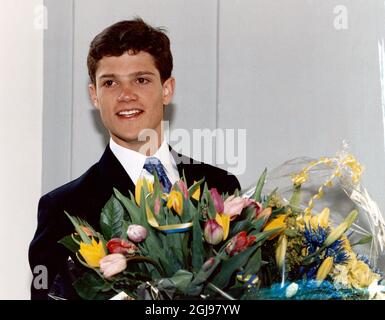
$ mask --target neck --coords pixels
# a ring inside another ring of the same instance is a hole
[[[155,154],[157,150],[158,150],[163,142],[163,137],[162,135],[160,139],[147,138],[146,141],[126,141],[116,138],[118,137],[111,136],[112,140],[117,144],[123,147],[142,154],[146,156],[151,156]]]

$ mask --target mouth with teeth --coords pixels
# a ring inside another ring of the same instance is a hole
[[[135,119],[139,117],[144,111],[140,109],[128,109],[126,110],[122,110],[117,113],[117,115],[119,118],[126,119]]]

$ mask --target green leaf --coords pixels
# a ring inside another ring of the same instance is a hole
[[[156,197],[160,197],[162,193],[162,190],[160,182],[157,174],[155,170],[154,173],[154,178],[153,187],[154,189],[153,194],[154,200]],[[147,184],[146,187],[147,189]]]
[[[115,196],[121,203],[126,209],[129,215],[130,221],[134,224],[141,224],[141,216],[142,212],[141,208],[136,205],[135,199],[134,195],[130,192],[130,199],[121,194],[117,189],[113,188]]]
[[[208,215],[210,219],[214,219],[216,215],[216,210],[214,202],[211,196],[211,194],[208,188],[207,183],[205,183],[202,197],[201,198],[201,204],[203,204],[207,206],[208,210]]]
[[[82,242],[86,243],[87,244],[91,244],[91,240],[83,230],[81,227],[82,226],[83,226],[82,220],[76,217],[74,217],[70,216],[65,210],[65,213],[70,220],[71,222],[74,226],[77,233],[78,233],[81,238]]]
[[[251,221],[247,220],[243,220],[235,223],[231,229],[230,227],[229,238],[230,238],[242,231],[246,231],[247,233],[253,228],[253,224]]]
[[[226,255],[225,252],[220,253],[214,257],[210,258],[212,261],[211,265],[207,266],[205,265],[207,261],[202,266],[199,271],[195,276],[193,280],[190,284],[186,291],[189,295],[193,295],[194,296],[199,294],[203,287],[203,283],[208,279],[218,266],[222,260],[225,255]]]
[[[203,237],[203,233],[200,224],[199,213],[195,214],[193,218],[192,237],[192,268],[194,272],[197,272],[201,267],[203,263],[204,259],[204,250],[203,243],[204,245]],[[199,209],[199,203],[198,205],[198,211]]]
[[[187,289],[190,284],[193,277],[193,274],[190,272],[186,270],[178,270],[170,279],[178,289],[184,293]]]
[[[366,244],[372,241],[372,236],[370,235],[367,236],[362,238],[357,242],[351,245],[352,246],[361,245]]]
[[[191,254],[190,243],[191,243],[190,239],[191,237],[191,233],[189,232],[185,232],[187,233],[183,233],[182,238],[182,244],[183,262],[184,268],[188,268],[189,265],[191,260]]]
[[[244,271],[244,275],[257,274],[261,266],[262,258],[261,248],[258,248],[256,252],[252,255],[247,264]]]
[[[255,243],[262,242],[259,244],[261,244],[266,240],[272,235],[276,233],[283,228],[275,228],[268,231],[259,232],[253,231],[249,234],[256,236],[256,237]]]
[[[294,237],[298,235],[297,231],[293,229],[285,229],[284,232],[284,234],[288,236],[289,237]]]
[[[105,205],[102,210],[100,218],[100,224],[102,233],[107,240],[117,237],[118,238],[122,237],[123,224],[124,212],[124,208],[116,197],[112,195],[108,202]]]
[[[94,272],[87,272],[81,277],[76,280],[73,285],[79,295],[82,299],[89,300],[93,300],[99,292],[104,291],[106,290],[106,286],[108,286],[109,285],[107,281],[103,279]]]
[[[293,209],[295,211],[299,210],[300,199],[301,193],[301,185],[295,185],[294,188],[289,204]]]
[[[242,216],[245,216],[246,219],[250,221],[254,220],[256,212],[256,210],[254,206],[249,206],[245,208],[242,213]]]
[[[254,221],[253,222],[252,224],[254,229],[256,230],[254,231],[260,232],[260,231],[265,224],[265,223],[268,218],[269,217],[262,217],[264,218],[259,218]]]
[[[60,240],[57,242],[63,245],[72,252],[75,253],[79,251],[80,247],[73,239],[70,235],[64,237]]]
[[[267,172],[267,168],[265,168],[258,181],[256,187],[255,191],[251,198],[255,200],[257,202],[261,202],[261,196],[262,190],[266,180]]]
[[[264,207],[268,207],[269,205],[269,203],[272,198],[276,193],[278,189],[279,188],[275,188],[268,196],[266,200],[264,201],[263,206]]]
[[[256,249],[256,245],[254,245],[222,262],[221,271],[216,276],[213,280],[212,283],[221,289],[227,286],[233,276],[235,271],[243,267],[249,258],[251,254],[253,254]]]
[[[188,192],[189,198],[190,199],[194,193],[199,187],[200,189],[201,184],[203,183],[205,179],[203,177],[202,179],[197,182],[196,182],[191,186],[188,188]]]

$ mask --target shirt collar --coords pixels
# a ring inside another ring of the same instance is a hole
[[[144,163],[147,158],[148,157],[140,153],[127,148],[123,147],[119,145],[110,138],[110,146],[111,150],[123,167],[135,185],[141,175],[143,170]],[[179,177],[175,161],[170,152],[165,138],[162,143],[162,144],[153,156],[159,159],[162,163],[165,169],[167,175],[173,184]]]

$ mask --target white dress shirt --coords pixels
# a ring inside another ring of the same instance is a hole
[[[148,157],[138,152],[123,147],[119,145],[110,138],[110,142],[109,144],[111,150],[123,167],[135,185],[140,177],[144,177],[148,180],[153,181],[154,179],[153,175],[143,168],[145,162]],[[174,159],[170,151],[167,143],[164,138],[160,147],[152,157],[155,157],[159,159],[163,165],[166,173],[171,183],[173,184],[180,179],[177,167]]]

